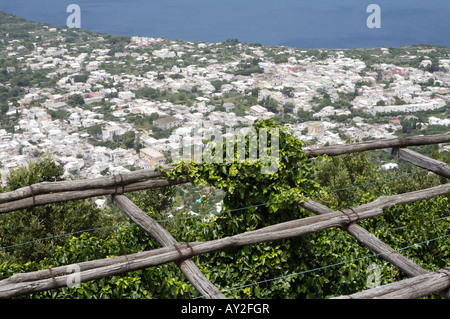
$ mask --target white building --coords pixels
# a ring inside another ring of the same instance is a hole
[[[432,125],[441,125],[446,126],[450,125],[450,119],[442,119],[434,117],[429,117],[428,120],[429,124]]]
[[[388,164],[381,165],[381,169],[384,170],[388,170],[398,168],[398,164],[394,163],[386,163]]]
[[[171,116],[153,121],[153,124],[157,127],[161,129],[165,130],[181,125],[183,122],[184,121],[174,116]]]
[[[111,125],[102,129],[102,137],[103,141],[106,141],[112,139],[114,135],[122,135],[128,130],[124,127],[119,125]]]
[[[411,112],[425,111],[430,110],[434,110],[445,106],[445,101],[441,99],[435,99],[429,102],[410,104],[399,105],[381,106],[376,106],[372,108],[369,112],[376,116],[376,113]]]
[[[123,92],[119,92],[118,95],[119,98],[125,100],[129,100],[135,97],[135,94],[133,92],[129,91],[121,91]]]
[[[253,116],[258,117],[262,117],[268,112],[266,108],[259,105],[255,105],[250,107],[250,112]]]
[[[153,160],[158,163],[162,163],[164,160],[164,155],[158,151],[150,147],[148,147],[146,148],[140,149],[140,156],[141,158],[145,158],[151,160]]]

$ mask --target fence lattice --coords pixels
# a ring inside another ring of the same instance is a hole
[[[47,204],[108,195],[116,206],[160,244],[161,248],[115,257],[77,263],[80,281],[84,282],[171,262],[175,263],[194,287],[207,299],[225,299],[224,294],[206,278],[192,260],[194,256],[221,250],[300,236],[339,226],[362,244],[399,269],[411,278],[348,295],[336,297],[337,299],[360,298],[419,298],[438,293],[446,298],[450,298],[450,266],[434,272],[430,272],[422,268],[384,243],[356,222],[381,215],[385,209],[398,205],[408,204],[450,193],[450,184],[444,184],[434,187],[407,193],[390,196],[383,196],[370,203],[340,211],[334,211],[327,207],[311,200],[297,203],[303,208],[315,214],[315,216],[285,222],[232,236],[205,242],[192,242],[178,243],[168,231],[142,211],[124,194],[139,190],[188,183],[186,178],[171,180],[165,179],[165,173],[159,170],[142,170],[134,172],[89,180],[83,180],[39,183],[9,192],[0,194],[0,214]],[[445,134],[377,140],[366,142],[309,149],[303,149],[308,157],[323,155],[334,156],[379,149],[383,149],[415,165],[450,179],[450,169],[449,165],[414,152],[406,147],[450,142],[450,133]],[[74,265],[67,265],[26,273],[18,273],[0,281],[0,298],[7,298],[54,289],[66,286]]]

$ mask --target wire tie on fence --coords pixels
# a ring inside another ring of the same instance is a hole
[[[114,196],[118,195],[117,194],[117,186],[116,175],[113,175],[114,187],[115,191],[113,195]]]
[[[354,215],[356,215],[357,220],[361,219],[360,218],[360,217],[356,211],[355,211],[353,207],[350,208],[350,209]]]
[[[125,187],[123,178],[122,174],[117,174],[119,175],[114,175],[114,183],[115,191],[115,195],[120,195],[124,194],[124,187]],[[122,191],[120,194],[118,191],[118,186],[120,186],[122,187]],[[120,184],[117,183],[117,176],[120,176]]]
[[[56,289],[57,286],[57,283],[53,273],[52,270],[52,268],[49,268],[49,272],[51,276],[53,283]]]
[[[352,219],[349,214],[347,214],[344,210],[340,210],[340,212],[348,218],[348,223],[346,224],[349,224],[353,222]]]
[[[174,247],[177,251],[180,257],[179,263],[181,263],[183,260],[183,256],[179,247],[175,244]]]
[[[33,200],[33,205],[36,205],[35,195],[33,189],[31,185],[29,185],[29,186]]]
[[[122,174],[119,174],[120,178],[120,183],[122,186],[122,196],[125,192],[125,183],[123,182],[123,178]]]
[[[400,148],[396,147],[392,147],[391,151],[391,155],[397,155],[400,150]]]
[[[192,254],[193,257],[194,255],[194,253],[193,248],[188,241],[186,244],[190,250]]]
[[[114,185],[115,191],[114,195],[118,195],[117,186],[117,175],[114,175]]]
[[[124,189],[125,185],[124,180],[122,174],[119,174],[119,175],[121,179],[122,193],[123,195],[125,193]]]
[[[437,271],[439,273],[445,274],[446,276],[450,278],[450,268],[446,267],[448,268],[443,268]]]
[[[127,255],[124,255],[124,256],[126,260],[126,272],[129,272],[130,271],[129,268],[130,270],[129,265],[130,263]]]

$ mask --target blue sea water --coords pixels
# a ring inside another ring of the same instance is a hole
[[[66,19],[71,14],[66,12],[67,5],[74,3],[81,7],[81,28],[96,32],[104,32],[115,35],[135,35],[192,41],[220,42],[227,39],[236,38],[243,42],[256,42],[266,45],[284,45],[299,48],[358,48],[388,46],[398,46],[424,43],[450,46],[450,0],[444,0],[291,0],[94,0],[0,0],[0,10],[35,21],[48,23],[59,26],[66,25]],[[381,28],[368,29],[366,21],[370,14],[366,12],[368,5],[374,3],[381,7]]]

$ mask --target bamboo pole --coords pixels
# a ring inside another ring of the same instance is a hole
[[[82,180],[75,180],[52,182],[43,182],[24,187],[5,193],[0,193],[0,203],[8,202],[39,195],[57,192],[74,191],[80,191],[88,189],[106,188],[130,184],[147,180],[152,178],[163,177],[167,176],[164,171],[174,168],[169,166],[165,166],[160,169],[153,169],[141,170],[105,177],[100,177],[92,179]]]
[[[424,274],[428,272],[416,264],[411,260],[405,257],[379,239],[361,226],[355,223],[351,223],[343,227],[342,228],[355,238],[363,245],[377,254],[382,258],[395,266],[410,277]],[[305,209],[316,214],[326,215],[327,214],[335,212],[327,207],[313,201],[305,202],[299,203],[300,206]]]
[[[447,133],[434,135],[420,136],[414,136],[402,138],[383,139],[364,142],[341,145],[335,145],[317,148],[305,148],[304,150],[306,155],[310,157],[325,155],[334,156],[378,149],[391,148],[402,148],[410,146],[415,146],[426,145],[450,142],[450,132]]]
[[[450,166],[446,163],[433,159],[413,151],[408,149],[402,148],[393,148],[391,149],[386,149],[386,151],[394,155],[415,165],[433,172],[436,174],[443,176],[450,179]]]
[[[362,291],[354,294],[340,296],[331,299],[416,299],[425,297],[446,290],[450,288],[450,268],[444,268],[435,272],[429,272],[425,274],[411,278]]]
[[[120,208],[131,220],[155,239],[164,247],[177,245],[178,243],[172,235],[158,223],[151,218],[141,210],[129,199],[123,195],[115,195],[113,199],[114,204]],[[226,299],[219,289],[211,283],[195,264],[192,259],[189,258],[178,263],[177,264],[180,269],[193,286],[204,296],[209,299]]]
[[[116,184],[116,186],[104,188],[95,188],[89,189],[46,194],[36,196],[28,197],[14,201],[0,204],[0,214],[9,212],[43,205],[83,199],[105,195],[121,194],[123,193],[136,191],[146,189],[175,185],[189,182],[187,178],[178,178],[174,180],[150,180],[123,185],[121,184]]]

